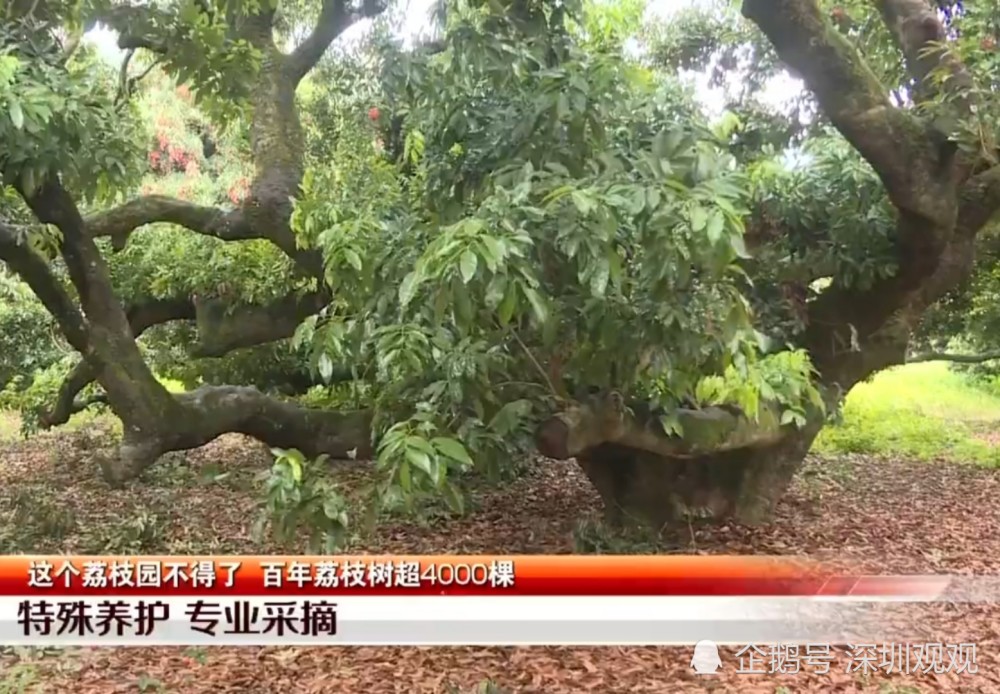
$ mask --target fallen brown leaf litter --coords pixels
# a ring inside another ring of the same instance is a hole
[[[0,659],[0,691],[99,693],[113,692],[380,693],[433,694],[485,692],[482,684],[491,680],[497,693],[740,692],[779,694],[803,692],[1000,692],[1000,608],[982,605],[904,606],[907,621],[918,618],[937,641],[977,643],[977,674],[865,676],[846,672],[849,655],[839,650],[829,674],[738,675],[735,648],[723,649],[724,670],[714,678],[694,675],[690,668],[691,649],[648,647],[560,648],[182,648],[79,649],[58,654],[21,653]],[[1000,574],[1000,478],[995,471],[951,464],[845,456],[811,460],[781,505],[773,522],[757,529],[734,525],[686,531],[657,551],[715,554],[783,554],[856,562],[872,573]],[[68,434],[49,435],[24,442],[0,444],[0,493],[8,505],[18,493],[60,509],[72,520],[57,538],[32,538],[34,552],[83,552],[124,545],[132,551],[183,553],[275,553],[282,548],[255,543],[250,535],[256,498],[254,476],[268,464],[266,449],[234,435],[157,467],[143,482],[113,493],[98,480],[93,463]],[[599,516],[600,503],[574,464],[539,460],[522,479],[477,493],[468,517],[414,522],[385,521],[357,552],[432,553],[570,553],[580,549],[580,520]],[[359,490],[371,478],[362,464],[345,464],[334,471],[346,490]]]

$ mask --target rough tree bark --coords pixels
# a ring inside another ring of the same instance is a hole
[[[810,352],[828,401],[833,405],[855,384],[878,370],[904,362],[910,335],[924,310],[970,273],[975,235],[1000,210],[1000,168],[985,157],[964,155],[941,129],[942,118],[927,124],[912,110],[898,108],[858,52],[837,30],[815,0],[743,0],[743,14],[763,31],[786,66],[805,81],[826,117],[877,172],[897,213],[897,273],[866,290],[833,285],[808,306],[808,322],[800,343]],[[731,518],[751,523],[766,519],[798,470],[822,423],[822,417],[812,417],[804,428],[774,427],[773,417],[750,422],[734,414],[710,410],[681,412],[681,420],[716,422],[715,438],[706,446],[701,429],[685,430],[682,438],[664,435],[654,416],[623,417],[616,398],[573,404],[539,426],[536,436],[541,452],[555,458],[575,457],[603,498],[611,522],[634,520],[655,526],[689,517]],[[948,50],[929,50],[946,35],[934,8],[924,0],[878,0],[882,16],[918,86],[917,101],[933,98],[937,90],[948,90],[951,123],[975,113],[972,80],[956,55]],[[938,69],[950,74],[943,82],[930,77]]]

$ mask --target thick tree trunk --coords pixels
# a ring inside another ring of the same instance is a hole
[[[789,434],[779,442],[762,447],[737,449],[685,459],[670,458],[612,443],[602,444],[578,455],[576,459],[604,501],[607,523],[614,525],[640,524],[659,529],[688,521],[721,521],[731,519],[748,524],[756,524],[767,520],[798,470],[819,428],[814,427]]]

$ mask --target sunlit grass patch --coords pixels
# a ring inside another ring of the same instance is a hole
[[[878,374],[871,381],[857,385],[849,394],[844,405],[841,423],[824,428],[814,445],[814,451],[821,453],[865,453],[906,456],[924,459],[942,458],[1000,467],[1000,450],[974,435],[994,421],[1000,426],[1000,397],[974,387],[966,377],[949,369],[947,363],[931,362],[897,367]]]
[[[18,439],[20,435],[20,419],[16,413],[0,411],[0,441],[10,441]]]
[[[181,393],[186,391],[186,389],[182,382],[177,380],[161,377],[157,377],[157,380],[169,391],[173,393]]]

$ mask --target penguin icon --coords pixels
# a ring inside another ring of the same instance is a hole
[[[715,674],[722,664],[719,654],[717,645],[713,642],[709,640],[701,640],[695,646],[693,656],[691,662],[691,666],[695,673],[701,675],[710,675]]]

